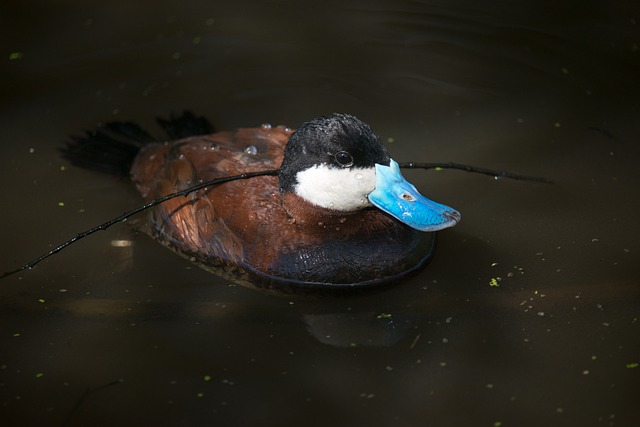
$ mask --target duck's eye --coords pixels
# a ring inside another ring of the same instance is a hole
[[[345,151],[341,151],[337,153],[336,153],[334,157],[338,163],[339,164],[344,167],[349,167],[353,165],[353,158],[350,153],[349,153]]]

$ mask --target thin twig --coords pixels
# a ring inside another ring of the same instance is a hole
[[[198,190],[236,180],[262,176],[273,176],[278,174],[279,169],[274,169],[247,173],[220,178],[196,185],[151,201],[139,207],[124,213],[104,223],[77,234],[72,238],[57,246],[48,252],[14,270],[3,273],[0,277],[2,279],[27,269],[31,269],[45,259],[61,251],[75,242],[96,232],[105,230],[117,223],[121,222],[138,213],[174,198],[187,195]],[[400,168],[411,169],[455,169],[473,173],[477,173],[502,178],[547,183],[553,183],[544,177],[530,176],[504,171],[490,169],[450,162],[446,163],[421,163],[409,162],[399,164]]]
[[[478,173],[500,178],[547,183],[552,183],[553,181],[542,177],[534,176],[529,176],[505,171],[489,169],[485,168],[451,162],[441,163],[424,163],[408,162],[406,163],[400,163],[399,166],[406,169],[453,169],[460,170],[472,173]]]
[[[238,175],[221,178],[199,184],[188,188],[151,201],[139,207],[124,213],[106,222],[77,234],[72,238],[57,246],[48,252],[14,270],[3,273],[0,277],[2,279],[27,269],[31,269],[40,262],[49,257],[59,252],[68,246],[81,239],[99,231],[103,231],[115,224],[121,222],[138,213],[174,198],[181,196],[186,196],[198,190],[235,180],[253,178],[251,177],[276,175],[279,170],[264,170],[266,171],[251,172]]]
[[[70,411],[61,425],[63,427],[68,426],[73,416],[81,406],[88,397],[95,393],[107,388],[123,382],[123,380],[116,380],[111,382],[94,388],[90,388],[85,391],[80,397],[77,401],[74,406]]]

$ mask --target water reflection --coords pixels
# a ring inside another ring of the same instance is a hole
[[[322,343],[338,347],[354,347],[358,346],[373,347],[391,347],[400,340],[411,326],[411,321],[403,316],[395,316],[389,313],[378,313],[374,312],[360,313],[344,312],[346,313],[314,314],[304,315],[304,321],[310,334]]]

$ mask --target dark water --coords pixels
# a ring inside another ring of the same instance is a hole
[[[3,198],[1,270],[12,269],[81,231],[140,204],[127,182],[69,167],[56,152],[67,136],[109,120],[133,120],[151,128],[154,117],[189,108],[210,118],[219,129],[270,123],[294,126],[317,115],[340,111],[353,113],[373,125],[398,161],[454,161],[545,176],[556,181],[551,185],[507,181],[459,172],[407,172],[424,194],[462,211],[463,222],[441,233],[438,253],[427,269],[410,281],[373,294],[318,299],[280,298],[236,286],[195,268],[124,225],[96,235],[28,271],[0,282],[0,423],[4,426],[44,425],[451,426],[636,426],[639,421],[640,352],[639,223],[640,9],[636,2],[472,1],[349,1],[313,2],[272,1],[58,2],[12,2],[1,6],[0,174]],[[133,247],[114,247],[118,240],[133,240]]]

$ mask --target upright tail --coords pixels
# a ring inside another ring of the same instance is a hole
[[[104,173],[121,176],[128,176],[132,164],[139,151],[147,144],[167,139],[165,138],[159,139],[152,136],[136,124],[129,122],[109,122],[92,131],[87,131],[84,136],[71,136],[69,141],[60,150],[62,157],[68,160],[75,166]],[[185,138],[191,136],[203,135],[213,133],[215,129],[206,118],[195,116],[191,111],[186,111],[177,116],[171,115],[169,119],[157,118],[157,122],[170,140]]]

